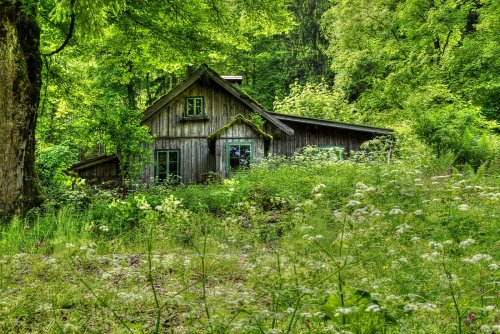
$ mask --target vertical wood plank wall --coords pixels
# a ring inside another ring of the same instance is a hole
[[[216,159],[210,155],[207,138],[208,135],[218,130],[231,121],[236,115],[240,114],[249,119],[252,112],[247,106],[214,83],[199,81],[178,96],[148,120],[144,123],[150,128],[152,133],[156,138],[155,142],[151,149],[180,149],[180,170],[182,182],[191,183],[199,181],[203,173],[216,170]],[[185,112],[185,98],[191,96],[204,96],[204,112],[208,120],[183,120]],[[154,175],[154,165],[144,168],[141,179],[146,183],[150,183]]]
[[[346,153],[352,150],[359,150],[361,144],[366,141],[374,138],[374,135],[370,133],[326,127],[322,126],[316,126],[297,122],[283,121],[287,125],[294,129],[294,136],[288,136],[281,133],[277,135],[273,141],[269,150],[269,154],[279,155],[292,156],[294,152],[303,147],[308,146],[330,146],[343,147]],[[272,131],[267,124],[266,131]]]
[[[215,145],[215,152],[210,153],[208,143],[207,136],[220,129],[232,120],[236,115],[241,114],[246,118],[250,118],[251,110],[239,100],[210,80],[197,80],[199,81],[175,98],[145,122],[156,139],[150,149],[180,149],[180,171],[183,182],[188,183],[198,182],[202,174],[211,171],[217,171],[225,176],[226,168],[225,145],[229,142],[254,142],[254,158],[264,157],[264,138],[245,123],[237,123],[222,133],[218,134]],[[282,121],[296,131],[293,136],[286,135],[267,121],[264,131],[275,136],[269,148],[269,154],[291,156],[297,150],[307,145],[326,146],[342,146],[346,152],[358,149],[363,142],[373,138],[374,134],[350,130],[345,130],[290,121]],[[189,120],[183,119],[185,111],[185,98],[191,96],[204,96],[204,110],[207,120]],[[142,181],[149,184],[154,177],[154,166],[143,168]]]

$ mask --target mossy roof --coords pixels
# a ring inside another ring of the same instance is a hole
[[[264,138],[268,140],[272,140],[273,138],[272,136],[261,129],[258,125],[247,119],[242,115],[238,114],[228,123],[216,131],[211,134],[207,136],[207,139],[211,140],[224,131],[228,129],[235,124],[239,122],[243,122],[249,126],[255,131],[260,134],[263,135]]]

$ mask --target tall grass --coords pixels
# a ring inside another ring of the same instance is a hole
[[[70,202],[24,219],[17,218],[1,229],[0,296],[0,332],[64,332],[287,333],[391,333],[498,332],[498,285],[499,271],[498,233],[500,186],[498,170],[489,168],[455,170],[445,162],[429,160],[419,165],[407,161],[367,160],[362,156],[350,160],[338,161],[315,156],[303,156],[287,162],[278,159],[265,161],[260,166],[221,183],[147,189],[125,197],[102,191],[79,204]]]

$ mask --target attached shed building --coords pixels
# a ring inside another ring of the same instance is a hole
[[[342,148],[346,153],[359,149],[362,143],[378,136],[393,134],[389,129],[274,113],[268,111],[238,88],[242,78],[237,76],[223,77],[222,77],[205,64],[144,111],[143,124],[147,125],[155,139],[151,147],[154,157],[154,164],[144,167],[141,177],[143,183],[149,183],[153,180],[163,180],[175,175],[185,183],[199,182],[205,173],[215,172],[226,178],[241,168],[248,168],[255,159],[263,158],[271,154],[289,156],[293,155],[297,150],[309,145],[325,148],[334,147]],[[255,114],[259,115],[265,122],[262,127],[251,121]],[[71,169],[80,175],[79,169],[77,164]],[[98,169],[98,163],[91,165]],[[108,160],[103,157],[103,163]]]

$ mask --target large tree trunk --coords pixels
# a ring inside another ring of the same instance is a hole
[[[10,216],[18,213],[22,213],[40,203],[40,190],[35,171],[35,131],[37,112],[40,97],[41,79],[41,59],[39,51],[40,32],[35,17],[34,13],[29,13],[25,6],[21,8],[21,0],[0,0],[0,216]]]

